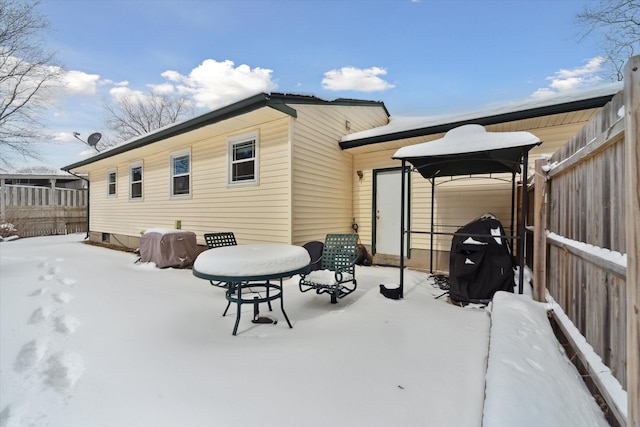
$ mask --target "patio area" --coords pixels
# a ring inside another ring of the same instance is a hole
[[[272,313],[278,324],[251,324],[252,306],[242,307],[248,311],[235,337],[231,333],[236,316],[221,317],[226,304],[224,291],[193,275],[190,269],[158,269],[148,264],[135,264],[136,255],[82,244],[84,234],[14,240],[0,245],[0,422],[4,425],[77,426],[99,425],[104,426],[305,426],[392,426],[478,426],[482,425],[491,322],[490,312],[482,308],[459,308],[435,297],[443,293],[428,275],[408,269],[405,274],[405,299],[388,300],[378,292],[379,285],[398,283],[398,268],[357,267],[358,290],[332,305],[327,296],[299,293],[296,277],[284,283],[284,305],[294,328],[290,329],[277,308]],[[541,376],[540,370],[529,362],[530,377]],[[506,365],[514,354],[500,354]],[[517,312],[500,318],[509,323]],[[592,410],[583,406],[576,409],[585,414]],[[516,412],[521,408],[504,408],[499,411]],[[557,380],[555,371],[546,372]],[[521,402],[522,408],[532,402]]]

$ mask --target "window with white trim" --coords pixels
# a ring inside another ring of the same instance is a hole
[[[228,139],[228,184],[234,184],[258,183],[258,132],[251,133],[233,137]]]
[[[190,189],[191,187],[191,174],[190,161],[191,157],[190,150],[188,149],[173,153],[170,156],[170,172],[171,180],[170,184],[171,190],[170,196],[174,197],[189,196],[191,193]]]
[[[129,165],[129,199],[134,200],[142,199],[143,195],[143,165],[141,161]]]
[[[117,192],[117,174],[116,169],[111,169],[107,171],[107,196],[116,196]]]

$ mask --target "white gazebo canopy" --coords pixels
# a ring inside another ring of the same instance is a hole
[[[438,176],[449,176],[504,172],[519,173],[523,155],[541,142],[539,138],[528,132],[487,132],[483,126],[474,124],[460,126],[449,131],[442,138],[424,143],[401,147],[391,158],[410,162],[426,178],[432,178]]]
[[[515,178],[517,173],[522,173],[521,179],[523,184],[522,213],[519,236],[508,236],[518,241],[519,269],[519,292],[522,293],[524,262],[524,238],[527,209],[527,174],[528,152],[534,147],[542,143],[539,138],[528,132],[487,132],[483,126],[476,124],[468,124],[450,130],[440,139],[399,148],[391,158],[402,161],[402,170],[406,169],[406,162],[410,162],[423,177],[430,180],[432,185],[431,222],[431,256],[431,272],[433,261],[433,234],[445,234],[456,235],[460,233],[435,233],[434,228],[434,193],[436,177],[442,177],[479,174],[512,173],[512,207],[511,230],[514,235],[513,218],[515,199]],[[402,296],[403,289],[405,233],[412,233],[410,229],[405,229],[404,212],[404,202],[401,206],[400,259],[400,291]],[[403,172],[401,194],[405,194],[405,176]]]

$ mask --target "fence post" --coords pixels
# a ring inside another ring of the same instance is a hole
[[[5,178],[0,178],[0,221],[4,222],[6,219],[6,194],[7,189],[6,185]]]
[[[625,124],[625,168],[626,180],[625,189],[626,205],[625,209],[627,237],[626,245],[627,257],[627,277],[626,281],[627,293],[627,326],[626,330],[627,344],[627,376],[628,414],[627,427],[640,427],[640,288],[639,284],[640,250],[640,150],[638,150],[640,126],[640,56],[633,56],[627,63],[624,70],[624,102]]]
[[[537,159],[535,163],[534,198],[534,239],[533,262],[534,277],[533,278],[533,296],[536,301],[544,302],[546,298],[546,251],[547,247],[546,240],[547,218],[546,189],[546,174],[542,167],[547,161],[543,159]]]

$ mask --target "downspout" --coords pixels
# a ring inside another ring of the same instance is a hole
[[[76,177],[85,181],[86,181],[87,185],[87,230],[86,234],[85,239],[89,239],[89,231],[90,231],[89,227],[90,221],[89,222],[90,209],[89,211],[90,205],[90,182],[88,179],[71,172],[67,170],[68,173]]]

